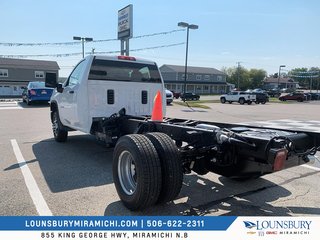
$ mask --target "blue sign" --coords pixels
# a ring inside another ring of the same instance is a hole
[[[180,231],[178,230],[215,231],[220,231],[227,230],[230,225],[234,222],[237,217],[232,216],[208,217],[201,217],[193,216],[189,217],[171,216],[160,217],[152,216],[149,217],[145,216],[140,217],[134,216],[130,217],[126,216],[87,217],[72,217],[68,216],[62,217],[54,217],[50,216],[46,217],[39,216],[30,217],[32,216],[24,217],[7,216],[9,217],[0,217],[0,231],[6,230],[25,231],[53,231],[57,230],[74,231],[82,230],[91,231],[124,230],[122,231],[142,230],[146,231],[153,230]]]

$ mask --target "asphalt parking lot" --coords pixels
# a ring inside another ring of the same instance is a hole
[[[30,106],[14,102],[0,102],[0,197],[0,215],[142,215],[206,215],[216,216],[225,215],[248,216],[308,216],[320,215],[319,187],[320,166],[319,161],[301,166],[292,168],[257,179],[244,182],[239,182],[211,173],[201,176],[193,174],[184,176],[183,186],[180,194],[175,201],[150,208],[142,212],[131,212],[124,207],[119,199],[114,186],[112,176],[112,155],[113,151],[96,142],[95,138],[78,132],[72,132],[66,143],[58,143],[54,141],[51,130],[48,105],[38,105]],[[320,102],[282,104],[270,103],[263,105],[249,105],[210,103],[211,109],[192,109],[176,105],[167,106],[167,117],[207,120],[207,121],[237,123],[257,121],[287,119],[304,121],[311,120],[320,121]],[[41,212],[37,211],[36,205],[40,206]],[[32,198],[29,191],[34,193]],[[37,185],[37,189],[32,188]]]

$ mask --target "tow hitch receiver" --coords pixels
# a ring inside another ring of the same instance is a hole
[[[285,164],[285,162],[287,158],[288,151],[286,149],[282,149],[280,150],[276,153],[276,155],[274,161],[273,167],[273,171],[279,171],[283,169]]]

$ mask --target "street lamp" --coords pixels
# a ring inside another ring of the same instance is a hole
[[[281,68],[287,67],[284,65],[280,65],[279,68],[278,79],[278,83],[277,87],[279,90],[280,80],[280,76]]]
[[[84,42],[88,42],[93,41],[93,38],[83,37],[79,37],[75,36],[74,35],[73,40],[81,40],[82,42],[82,56],[84,59]]]
[[[190,24],[189,24],[185,22],[179,22],[178,25],[180,27],[187,28],[187,33],[186,50],[185,66],[184,83],[184,94],[186,93],[186,89],[187,73],[187,66],[188,54],[188,50],[189,34],[189,29],[194,29],[194,30],[199,28],[198,25]]]

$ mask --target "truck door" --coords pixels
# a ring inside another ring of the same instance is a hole
[[[71,127],[78,126],[80,125],[79,121],[78,108],[79,107],[77,103],[79,96],[79,90],[80,86],[81,78],[82,77],[85,65],[85,61],[81,61],[75,68],[70,75],[64,87],[63,93],[61,95],[60,109],[58,110],[61,112],[60,117],[61,120],[64,125],[71,126]]]
[[[238,92],[232,92],[230,96],[231,101],[238,101]]]

